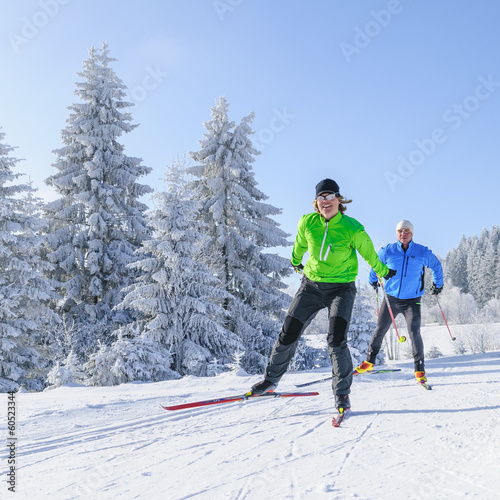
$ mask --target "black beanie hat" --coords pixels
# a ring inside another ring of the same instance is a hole
[[[324,192],[337,194],[340,190],[338,184],[334,181],[330,179],[327,178],[319,182],[316,186],[316,196]]]

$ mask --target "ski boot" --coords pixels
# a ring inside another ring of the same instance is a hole
[[[360,365],[355,368],[355,370],[356,372],[361,374],[362,373],[369,372],[373,370],[374,364],[367,361],[363,361]]]
[[[427,378],[425,374],[425,371],[416,371],[415,374],[416,379],[418,383],[423,384],[424,384],[427,382]]]
[[[350,407],[350,402],[349,395],[347,394],[339,394],[335,395],[335,405],[336,409],[343,412],[347,411]]]
[[[257,383],[251,387],[251,391],[250,391],[252,395],[261,395],[268,392],[273,392],[275,388],[276,390],[277,385],[278,384],[276,384],[265,379]]]
[[[419,385],[420,385],[426,389],[431,391],[432,387],[427,381],[427,378],[425,374],[425,371],[416,371],[415,374],[416,379]]]

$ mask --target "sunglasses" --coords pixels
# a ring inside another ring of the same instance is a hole
[[[316,200],[319,201],[327,200],[329,201],[333,200],[336,196],[335,192],[330,194],[325,195],[327,196],[320,195],[316,196]]]
[[[410,233],[411,233],[411,230],[406,228],[402,228],[404,229],[399,229],[398,232],[401,233],[405,234]]]

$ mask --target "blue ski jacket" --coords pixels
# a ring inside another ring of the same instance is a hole
[[[409,244],[408,248],[405,252],[400,242],[396,242],[383,247],[378,253],[379,260],[388,266],[388,268],[396,270],[397,274],[385,282],[385,289],[387,294],[400,299],[410,299],[420,297],[425,293],[424,286],[424,277],[425,267],[429,267],[432,270],[433,280],[437,287],[443,286],[443,273],[441,263],[431,250],[424,246],[416,243],[412,240]],[[377,276],[373,268],[369,275],[369,280],[372,284],[377,281]]]

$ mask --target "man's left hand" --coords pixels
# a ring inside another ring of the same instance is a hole
[[[436,295],[437,296],[443,290],[443,286],[439,287],[438,288],[434,282],[431,287],[430,292],[432,295]]]

